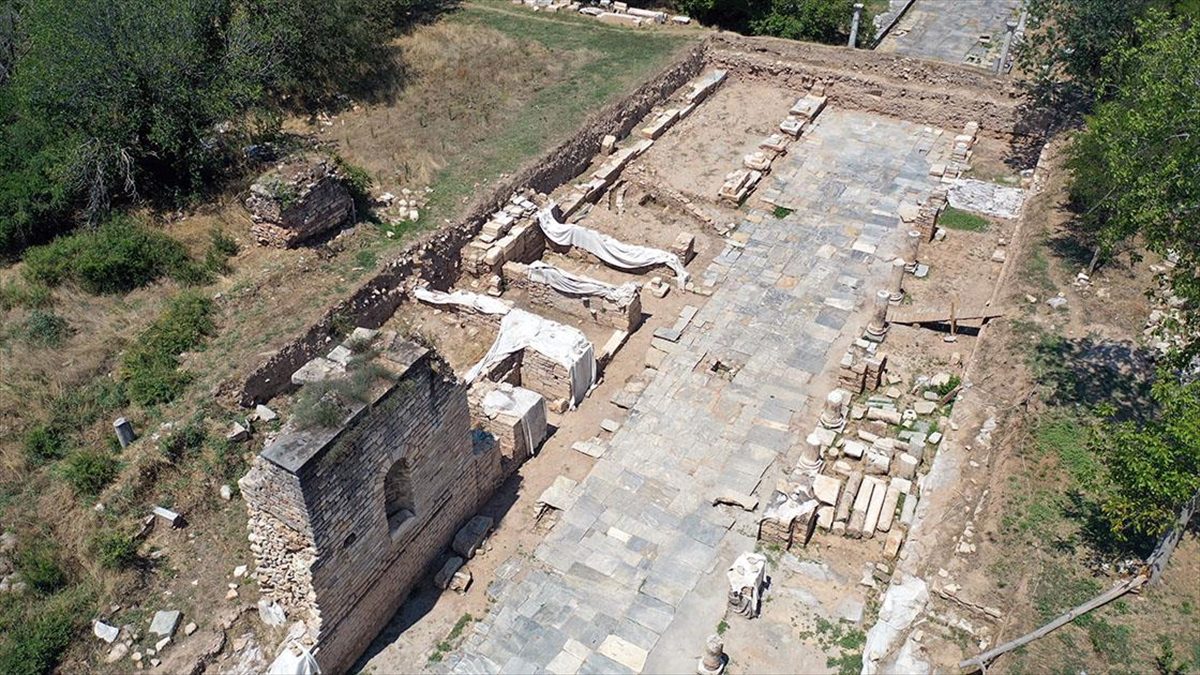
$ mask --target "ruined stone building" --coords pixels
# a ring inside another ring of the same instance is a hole
[[[290,425],[262,452],[240,484],[250,512],[250,538],[259,563],[257,573],[265,595],[283,604],[291,620],[304,620],[315,643],[313,654],[325,672],[346,670],[364,650],[461,527],[492,494],[515,463],[501,454],[501,443],[474,442],[466,387],[434,352],[386,333],[380,341],[387,343],[375,361],[393,374],[374,389],[370,402],[357,402],[348,408],[345,422],[335,428],[297,430]]]

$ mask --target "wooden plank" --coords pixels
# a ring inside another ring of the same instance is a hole
[[[977,308],[957,309],[953,308],[932,310],[920,309],[890,313],[887,319],[889,323],[906,324],[939,323],[974,321],[980,320],[985,321],[1003,316],[1004,310],[997,308],[988,308]]]

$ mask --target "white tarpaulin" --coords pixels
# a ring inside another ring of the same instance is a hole
[[[301,646],[294,644],[285,647],[268,669],[268,675],[320,675],[321,671],[315,659],[307,649]]]
[[[667,251],[624,243],[608,235],[577,225],[557,221],[551,212],[555,205],[551,204],[538,213],[538,222],[545,236],[556,244],[581,248],[593,254],[609,265],[624,270],[644,268],[663,263],[675,272],[679,287],[683,289],[688,279],[688,273],[679,257]]]
[[[627,305],[638,292],[638,285],[633,282],[627,282],[619,287],[563,270],[541,261],[534,261],[527,267],[527,276],[530,280],[547,285],[562,293],[577,296],[596,296],[605,298],[619,305]]]
[[[897,672],[884,666],[881,662],[895,647],[902,633],[908,630],[929,599],[928,586],[922,579],[898,572],[883,597],[876,624],[868,631],[864,647],[862,675],[871,675],[878,672]]]
[[[468,308],[480,313],[494,315],[503,315],[508,313],[511,307],[499,299],[459,290],[449,293],[433,290],[423,287],[418,287],[413,290],[414,297],[421,301],[429,304],[446,305],[453,305]]]
[[[502,382],[483,397],[481,404],[484,414],[491,418],[502,414],[519,419],[521,428],[524,434],[529,454],[535,454],[538,447],[545,438],[547,426],[545,399],[538,393]]]
[[[465,375],[465,380],[470,383],[512,354],[525,349],[532,349],[567,369],[571,378],[571,408],[575,407],[592,387],[596,377],[596,364],[592,344],[582,332],[575,328],[558,323],[513,307],[501,320],[499,334],[486,355]]]
[[[732,593],[741,594],[749,603],[749,617],[757,616],[761,600],[761,592],[765,584],[766,570],[766,557],[760,554],[752,553],[742,553],[727,572],[727,578]]]

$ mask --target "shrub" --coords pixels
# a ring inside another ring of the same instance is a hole
[[[40,348],[47,347],[57,347],[70,335],[71,330],[67,321],[52,311],[38,309],[32,311],[16,331],[19,338],[31,346]]]
[[[104,450],[85,449],[75,451],[64,460],[60,468],[61,475],[79,495],[89,497],[95,496],[116,477],[119,467],[118,459],[110,452]]]
[[[67,575],[61,565],[57,549],[48,539],[36,539],[19,551],[14,564],[30,588],[40,593],[51,594],[66,586],[68,580]]]
[[[52,287],[68,282],[76,283],[87,292],[95,294],[109,294],[127,292],[169,275],[181,283],[194,285],[211,281],[211,273],[191,260],[182,244],[165,234],[147,227],[126,216],[116,216],[97,228],[59,237],[49,244],[29,249],[24,256],[26,280]]]
[[[202,448],[207,439],[207,433],[204,426],[204,420],[203,416],[197,416],[182,427],[169,435],[159,443],[159,449],[166,458],[173,462],[185,457],[193,455],[197,451]]]
[[[43,284],[35,283],[19,283],[14,281],[9,283],[0,283],[0,310],[6,311],[16,307],[22,306],[30,308],[43,308],[52,303],[51,290]]]
[[[140,335],[136,343],[128,349],[122,361],[122,369],[130,399],[144,406],[169,402],[179,395],[190,380],[190,375],[178,370],[179,354],[200,346],[205,336],[211,335],[214,329],[211,300],[196,293],[183,293],[173,299],[161,316]]]
[[[59,427],[49,424],[40,424],[29,429],[26,433],[23,440],[23,448],[26,459],[30,464],[38,465],[62,458],[68,450],[68,442],[65,432]]]
[[[370,190],[374,182],[369,173],[366,169],[350,163],[339,156],[335,156],[335,161],[340,173],[342,182],[348,190],[355,204],[356,217],[361,218],[366,217],[370,212],[372,199],[370,194]]]
[[[41,675],[55,671],[74,634],[80,629],[90,600],[82,590],[73,589],[55,595],[27,612],[26,620],[16,622],[7,633],[7,639],[0,647],[0,671],[9,675]]]
[[[122,570],[131,567],[137,559],[137,543],[133,537],[116,532],[109,532],[101,535],[95,540],[94,544],[100,564],[106,569],[115,570]]]

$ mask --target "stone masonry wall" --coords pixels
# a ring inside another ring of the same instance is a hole
[[[525,349],[522,353],[520,368],[520,386],[542,394],[551,410],[561,413],[567,409],[572,397],[570,372],[564,367],[532,349]]]
[[[462,249],[479,231],[487,217],[505,204],[512,194],[528,187],[546,194],[582,173],[589,166],[605,135],[625,136],[657,105],[698,74],[705,66],[705,46],[698,45],[683,53],[680,57],[629,95],[597,112],[583,124],[577,134],[561,143],[498,184],[492,192],[477,199],[464,218],[454,225],[442,228],[409,246],[349,298],[332,307],[305,333],[284,346],[252,372],[242,383],[239,400],[243,407],[266,401],[290,388],[290,377],[293,372],[324,349],[332,348],[338,326],[349,324],[366,327],[378,327],[390,317],[406,295],[405,289],[426,282],[436,289],[447,289],[460,275]]]
[[[266,552],[297,546],[293,537],[313,551],[312,558],[298,558],[287,572],[264,575],[263,592],[285,605],[298,618],[306,618],[316,634],[316,658],[325,672],[344,672],[364,650],[465,521],[472,516],[504,477],[499,473],[516,465],[501,466],[494,449],[479,453],[473,444],[465,386],[451,376],[449,366],[429,353],[417,361],[375,404],[364,408],[293,475],[260,456],[243,483],[251,516],[251,532],[263,552],[259,554],[260,568],[273,566]],[[385,500],[385,479],[395,462],[407,461],[413,516],[395,526],[388,522]],[[310,580],[312,585],[306,595],[304,585]]]
[[[504,282],[506,287],[519,290],[532,305],[552,308],[571,316],[589,320],[601,325],[629,332],[633,332],[641,322],[642,316],[640,294],[634,294],[629,302],[622,305],[602,297],[579,297],[566,295],[545,284],[532,281],[527,277],[525,265],[511,262],[504,265]]]
[[[979,121],[982,133],[1001,138],[1029,133],[1036,128],[1027,124],[1029,113],[1012,82],[973,68],[863,50],[851,50],[770,38],[754,38],[723,34],[710,40],[710,62],[742,78],[769,78],[772,83],[800,92],[809,88],[816,82],[823,82],[830,105],[845,109],[866,111],[956,130],[971,121]]]

